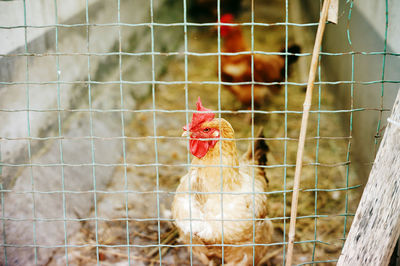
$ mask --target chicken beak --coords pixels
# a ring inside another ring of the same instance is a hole
[[[185,137],[190,136],[190,132],[189,131],[185,131],[182,133],[182,137]]]

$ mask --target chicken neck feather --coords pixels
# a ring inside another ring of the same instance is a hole
[[[194,180],[192,180],[193,185],[199,189],[198,191],[208,191],[217,192],[221,190],[221,173],[222,175],[223,187],[224,191],[231,191],[241,184],[241,178],[239,172],[239,161],[237,153],[236,144],[234,138],[234,131],[230,124],[225,119],[214,119],[211,121],[205,123],[205,126],[219,128],[221,139],[214,147],[210,149],[204,157],[200,158],[195,157],[192,162],[193,167],[191,168],[191,172],[196,172],[197,176]]]

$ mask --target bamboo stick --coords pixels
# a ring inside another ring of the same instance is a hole
[[[309,75],[306,94],[305,99],[303,106],[303,112],[299,140],[296,163],[293,192],[292,199],[290,223],[288,239],[288,245],[286,261],[286,265],[292,265],[293,249],[295,234],[296,219],[297,215],[300,178],[302,167],[303,156],[305,141],[307,127],[309,114],[310,109],[312,100],[312,95],[318,62],[318,59],[323,35],[327,19],[328,9],[331,0],[325,0],[323,6],[315,41]]]

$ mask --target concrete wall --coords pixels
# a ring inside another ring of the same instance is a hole
[[[30,26],[39,26],[56,24],[56,11],[54,1],[50,0],[40,0],[38,1],[26,1],[26,24]],[[3,27],[8,27],[23,26],[25,15],[23,1],[0,1],[0,25]],[[5,54],[9,53],[17,47],[21,47],[24,46],[25,40],[24,27],[10,30],[6,29],[1,30],[2,41],[0,44],[0,53]],[[63,22],[75,16],[79,12],[85,10],[86,5],[86,1],[57,1],[57,16],[59,22]],[[40,36],[46,33],[50,29],[44,27],[30,32],[27,36],[28,43]],[[98,0],[89,0],[88,5],[92,7],[92,3],[101,2]]]
[[[382,38],[380,39],[384,39],[386,19],[386,6],[385,1],[375,1],[369,0],[361,2],[355,1],[355,6],[356,10],[362,14],[365,19],[370,20],[370,27]],[[399,1],[395,0],[388,0],[388,42],[389,46],[393,52],[400,52],[400,34],[399,36],[400,28],[400,24],[399,26],[400,18],[400,5]]]
[[[369,110],[354,112],[353,123],[352,161],[355,162],[360,176],[366,181],[375,155],[374,143],[380,112],[375,109],[381,109],[381,95],[382,83],[366,84],[360,84],[359,82],[378,81],[382,79],[382,73],[383,55],[365,55],[357,54],[354,58],[354,80],[358,82],[354,85],[354,108],[364,108]],[[348,43],[347,34],[347,17],[349,9],[349,4],[342,0],[339,7],[339,25],[327,25],[323,45],[323,52],[339,53],[355,51],[356,52],[384,52],[385,25],[385,1],[379,1],[367,0],[354,2],[349,28],[352,46]],[[330,81],[350,81],[352,72],[351,61],[351,55],[342,55],[338,56],[322,56],[323,80]],[[388,42],[387,52],[400,52],[399,20],[400,2],[395,0],[389,0],[389,21],[387,38]],[[326,89],[333,90],[338,97],[338,108],[350,109],[350,98],[351,84],[340,84],[338,85],[325,85]],[[400,57],[387,55],[384,80],[399,80],[400,74]],[[384,83],[383,109],[391,109],[400,85],[396,83]],[[304,1],[302,6],[304,17],[308,17],[309,21],[318,21],[319,15],[319,5],[314,1]],[[381,128],[386,125],[386,119],[389,112],[383,112]],[[349,131],[348,113],[343,126]]]
[[[0,29],[0,53],[10,55],[0,57],[0,81],[7,83],[0,85],[0,149],[3,166],[0,182],[9,193],[4,193],[4,216],[11,219],[4,220],[6,241],[3,237],[3,227],[0,225],[0,244],[4,241],[9,245],[20,245],[20,247],[7,247],[7,257],[9,265],[33,265],[35,258],[34,243],[39,247],[36,251],[39,264],[45,264],[54,250],[49,246],[64,245],[64,235],[71,236],[79,230],[81,222],[73,220],[87,216],[94,205],[94,192],[83,192],[93,190],[95,181],[97,190],[105,190],[115,168],[112,164],[121,163],[122,145],[122,133],[121,112],[86,112],[89,107],[88,73],[92,81],[115,82],[120,81],[119,55],[102,55],[90,56],[90,71],[88,67],[88,57],[81,54],[87,52],[87,26],[58,28],[58,51],[67,54],[59,56],[59,80],[57,76],[57,57],[47,54],[56,52],[55,28],[27,28],[28,51],[36,56],[9,56],[24,53],[25,36],[24,29]],[[89,42],[90,52],[96,53],[119,52],[118,26],[90,26],[89,31]],[[105,110],[121,108],[120,83],[110,84],[91,84],[92,109]],[[151,52],[150,30],[148,26],[133,27],[123,26],[121,30],[123,52]],[[122,80],[135,81],[151,81],[151,56],[122,56]],[[53,0],[27,1],[27,25],[44,25],[55,24]],[[94,1],[89,1],[89,23],[117,23],[117,1]],[[58,22],[69,25],[85,23],[85,1],[58,1]],[[150,8],[141,1],[121,0],[121,21],[125,23],[137,23],[150,22]],[[22,1],[0,2],[0,26],[24,25]],[[183,42],[183,30],[155,31],[156,51],[165,52],[165,47],[178,52]],[[133,85],[123,84],[123,108],[135,110],[142,97],[150,94],[150,85]],[[155,1],[154,11],[157,20],[165,22],[171,17],[182,16],[181,3],[166,1]],[[157,58],[156,77],[160,76],[170,57]],[[125,112],[124,123],[129,124],[133,113]],[[4,262],[4,250],[0,248],[0,261]],[[59,105],[62,111],[58,112],[58,91],[60,95]],[[55,139],[59,134],[59,129],[64,139]],[[94,166],[92,162],[111,166]],[[62,194],[62,190],[77,192]],[[30,162],[36,166],[25,167]],[[99,139],[91,140],[91,134]],[[28,193],[33,190],[43,193]],[[32,84],[24,84],[28,79]],[[71,220],[64,224],[63,219]],[[29,146],[31,157],[29,161]]]

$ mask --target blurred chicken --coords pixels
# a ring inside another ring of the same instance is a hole
[[[210,110],[203,107],[199,98],[197,104],[197,110],[203,113],[193,113],[192,122],[184,127],[183,136],[190,136],[190,151],[195,156],[192,161],[192,166],[187,174],[181,178],[172,206],[172,213],[179,231],[181,240],[187,244],[196,244],[192,248],[194,254],[205,264],[212,265],[221,263],[222,254],[221,243],[229,245],[224,247],[223,257],[225,265],[253,265],[253,243],[260,244],[270,243],[273,229],[272,224],[267,218],[267,194],[261,194],[267,190],[267,181],[263,167],[252,168],[248,165],[266,165],[268,146],[262,139],[255,142],[253,159],[251,147],[239,160],[234,139],[234,131],[230,123],[223,119],[214,118],[214,114]],[[255,249],[254,260],[256,265],[266,253],[268,247],[256,244]],[[247,245],[240,247],[235,247],[231,245]],[[223,204],[223,213],[220,209]],[[263,138],[261,131],[259,137]],[[221,195],[221,189],[225,194]]]
[[[275,55],[253,54],[254,62],[254,81],[266,83],[273,82],[279,82],[284,81],[285,73],[285,55]],[[225,55],[221,56],[221,77],[224,82],[252,82],[251,54],[242,54],[240,55]],[[223,40],[222,52],[229,53],[234,53],[248,51],[250,50],[244,40],[242,31],[239,26],[231,26],[223,25],[220,29],[220,34]],[[225,87],[231,91],[242,104],[248,107],[251,105],[251,84],[246,84],[242,85],[226,85]],[[271,95],[279,92],[281,86],[277,85],[268,86],[260,85],[254,85],[254,101],[255,105],[260,105]],[[233,23],[234,19],[232,14],[226,14],[221,17],[221,23]],[[299,53],[301,48],[297,45],[293,45],[287,48],[289,53]],[[288,55],[288,67],[299,58],[294,55]]]

